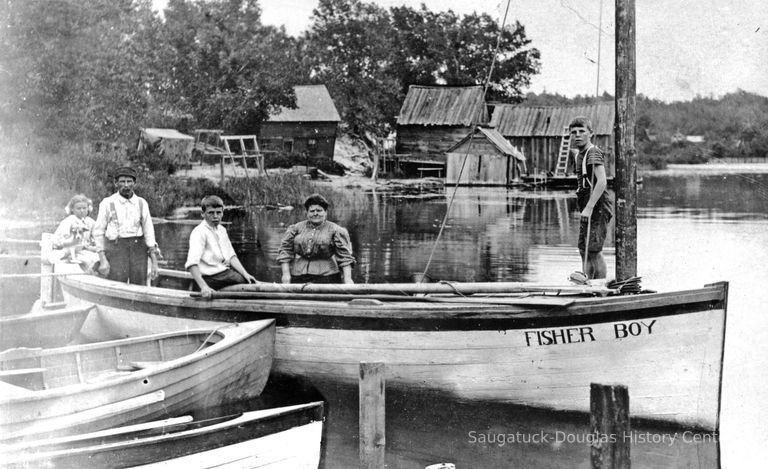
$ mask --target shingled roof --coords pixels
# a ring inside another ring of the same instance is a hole
[[[429,86],[411,85],[406,96],[397,119],[397,125],[469,126],[480,123],[487,123],[488,118],[481,86],[452,87],[442,86]]]
[[[505,137],[562,137],[564,127],[568,126],[572,118],[578,116],[587,116],[592,122],[594,135],[612,135],[615,116],[614,102],[604,102],[590,105],[564,106],[538,106],[534,107],[504,104],[500,104],[495,106],[490,125],[494,127]]]
[[[305,86],[294,86],[297,108],[295,109],[282,108],[279,113],[270,117],[267,122],[338,122],[341,120],[338,112],[325,85],[309,85]]]

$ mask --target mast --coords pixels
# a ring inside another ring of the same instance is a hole
[[[616,38],[615,85],[615,111],[616,117],[614,125],[615,139],[615,179],[616,205],[615,232],[616,260],[615,275],[617,280],[624,280],[637,275],[637,156],[635,148],[636,88],[635,12],[635,0],[616,0],[616,19],[615,34]]]

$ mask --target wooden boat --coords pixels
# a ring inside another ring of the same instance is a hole
[[[323,402],[313,403],[246,412],[238,415],[213,418],[197,422],[188,417],[183,417],[125,427],[114,428],[100,432],[0,446],[0,468],[49,467],[83,468],[88,467],[118,468],[133,467],[182,467],[186,469],[211,468],[215,467],[309,469],[319,467],[323,422]]]
[[[21,315],[8,316],[0,318],[0,349],[5,349],[19,347],[57,347],[65,345],[76,339],[83,324],[93,306],[85,306],[71,307],[49,310],[43,310]]]
[[[157,418],[196,407],[219,404],[258,396],[264,387],[273,361],[274,320],[237,324],[219,324],[204,328],[188,328],[146,336],[50,349],[17,348],[0,352],[0,440],[24,438],[42,434],[61,434],[79,431],[92,431],[136,421]]]
[[[95,319],[114,328],[134,324],[133,333],[140,334],[160,320],[169,327],[180,318],[196,318],[214,321],[239,321],[261,318],[277,319],[275,372],[308,378],[317,385],[325,380],[357,383],[359,361],[378,361],[386,363],[388,385],[443,391],[462,399],[500,401],[560,410],[589,412],[589,383],[620,383],[629,386],[633,417],[662,420],[685,426],[717,429],[719,419],[721,379],[728,285],[724,282],[686,291],[621,295],[606,289],[522,284],[493,284],[295,285],[255,284],[251,288],[274,291],[221,292],[212,300],[193,298],[188,291],[123,284],[89,276],[73,276],[60,279],[66,301],[98,305]],[[492,296],[505,289],[528,292],[522,295]],[[353,293],[327,293],[323,288],[346,288]],[[407,290],[428,292],[427,296],[394,294]],[[495,293],[471,294],[482,286]],[[289,287],[303,289],[304,294],[281,290]],[[145,312],[154,316],[156,320],[145,319]],[[455,294],[433,293],[441,289]]]

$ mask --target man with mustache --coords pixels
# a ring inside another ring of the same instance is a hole
[[[136,171],[130,167],[122,167],[115,170],[114,177],[117,192],[101,201],[94,229],[94,236],[100,259],[98,273],[112,280],[138,285],[146,285],[147,271],[147,257],[151,260],[151,278],[155,279],[159,273],[157,261],[159,253],[150,212],[146,200],[136,195],[134,189],[137,177]]]

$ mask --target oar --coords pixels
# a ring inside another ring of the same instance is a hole
[[[617,292],[604,286],[576,285],[546,285],[518,282],[441,282],[437,283],[349,284],[289,284],[267,283],[243,284],[226,287],[221,291],[236,292],[271,292],[304,294],[308,293],[331,294],[392,294],[399,295],[423,293],[435,294],[440,293],[463,295],[482,293],[547,293],[561,295],[605,295]]]
[[[347,294],[286,293],[276,292],[224,291],[211,292],[210,299],[259,300],[291,300],[314,301],[338,301],[371,300],[397,302],[463,303],[481,305],[507,305],[530,306],[559,306],[563,307],[571,305],[574,301],[571,297],[548,295],[526,296],[506,298],[502,297],[462,297],[458,296],[450,297],[419,296],[374,294],[363,295]],[[194,292],[190,295],[195,298],[204,298],[200,292]]]

